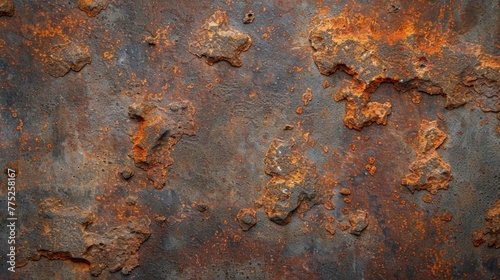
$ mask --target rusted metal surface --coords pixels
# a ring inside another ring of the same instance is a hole
[[[16,273],[7,270],[7,229],[0,232],[0,279],[302,279],[498,279],[500,272],[499,254],[500,148],[500,3],[488,0],[414,1],[109,1],[98,0],[40,1],[0,1],[0,167],[16,169]],[[1,177],[0,217],[3,229],[7,218],[7,175]]]

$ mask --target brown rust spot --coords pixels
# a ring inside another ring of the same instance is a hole
[[[474,246],[477,247],[481,245],[483,243],[487,241],[486,237],[485,236],[483,231],[481,230],[477,230],[473,232],[471,240]]]
[[[368,126],[375,122],[376,123],[382,125],[386,125],[388,116],[391,114],[392,106],[389,102],[382,103],[369,101],[371,93],[367,92],[363,85],[357,82],[353,82],[346,85],[334,94],[334,100],[338,102],[343,100],[347,100],[346,107],[346,114],[344,117],[344,122],[347,127],[351,129],[361,130],[364,126]]]
[[[265,193],[261,200],[269,219],[274,222],[281,225],[287,225],[291,220],[293,212],[303,213],[315,205],[325,203],[328,198],[324,189],[324,182],[317,172],[314,163],[302,155],[296,147],[293,139],[286,141],[274,139],[271,144],[265,158],[265,172],[273,177],[266,186]]]
[[[498,88],[498,56],[487,55],[482,48],[475,45],[458,43],[451,32],[443,33],[438,29],[416,29],[413,18],[399,21],[392,27],[396,29],[387,37],[387,30],[376,25],[366,16],[359,14],[353,17],[347,10],[336,17],[312,20],[316,25],[310,30],[309,38],[314,51],[313,58],[320,72],[328,76],[340,70],[352,76],[352,85],[343,88],[336,94],[335,101],[347,99],[345,123],[351,129],[360,129],[380,119],[380,123],[385,123],[384,116],[366,116],[362,111],[369,105],[382,113],[391,107],[370,102],[370,96],[383,83],[390,83],[401,92],[413,92],[417,95],[412,99],[416,103],[420,102],[420,92],[432,95],[446,95],[446,108],[451,109],[464,105],[469,99],[471,85],[467,84],[468,80],[481,79],[486,76],[489,80],[489,94],[475,97],[482,109],[498,111]],[[410,13],[401,17],[406,18]]]
[[[50,56],[45,60],[46,70],[51,76],[56,77],[61,77],[67,74],[71,70],[78,72],[87,64],[91,63],[92,59],[87,46],[81,45],[71,41],[63,44],[57,45],[51,48],[50,52]]]
[[[99,276],[104,268],[108,268],[110,272],[120,271],[127,276],[133,269],[139,265],[139,256],[138,251],[141,244],[149,238],[151,231],[149,228],[151,221],[146,218],[131,217],[123,224],[112,228],[103,234],[101,233],[89,233],[83,236],[88,248],[82,257],[90,262],[90,271],[93,276]]]
[[[351,234],[359,236],[364,229],[368,226],[368,212],[364,210],[358,210],[354,213],[350,213],[349,216],[349,221],[351,230],[350,231]]]
[[[305,106],[307,106],[312,99],[313,95],[312,96],[312,92],[310,88],[307,88],[305,92],[303,94],[301,99]]]
[[[332,235],[335,235],[336,231],[336,230],[333,225],[332,222],[326,222],[324,225],[326,231]]]
[[[416,190],[426,190],[435,195],[439,189],[447,189],[449,182],[452,178],[450,167],[448,164],[443,161],[437,152],[436,149],[440,147],[447,137],[446,133],[440,130],[437,125],[437,121],[430,121],[423,120],[417,138],[418,142],[416,148],[417,156],[416,160],[411,164],[409,169],[412,173],[407,175],[403,178],[402,185],[406,186],[412,193]]]
[[[125,167],[124,167],[120,173],[120,175],[121,175],[123,179],[128,180],[132,177],[134,176],[134,170],[131,168],[127,166]]]
[[[93,232],[86,228],[96,220],[95,215],[90,210],[83,210],[77,206],[66,206],[60,198],[49,198],[40,203],[38,213],[40,220],[40,226],[32,229],[30,242],[21,246],[21,252],[18,261],[18,266],[25,266],[29,260],[39,260],[43,255],[49,259],[62,260],[69,260],[75,262],[89,264],[91,275],[98,276],[106,267],[112,272],[120,270],[125,274],[129,274],[138,264],[139,257],[137,252],[140,246],[149,236],[151,232],[149,228],[151,222],[146,218],[130,217],[125,221],[105,231]]]
[[[41,237],[44,241],[37,250],[55,252],[66,252],[70,258],[80,258],[84,253],[86,248],[86,244],[82,238],[85,232],[86,227],[95,220],[95,216],[88,210],[83,210],[77,206],[68,206],[64,205],[62,200],[57,198],[49,198],[40,203],[38,214],[41,220]],[[41,257],[39,252],[29,259],[37,260]]]
[[[302,106],[298,106],[295,111],[297,113],[295,114],[301,115],[303,112],[303,107]]]
[[[476,230],[473,234],[473,236],[471,240],[476,247],[483,243],[487,241],[487,245],[496,249],[500,248],[500,200],[499,200],[489,209],[488,209],[485,215],[486,224],[483,230]],[[484,236],[490,234],[488,239],[486,236]]]
[[[161,227],[165,227],[166,225],[167,217],[164,216],[159,214],[155,214],[154,217],[155,222]]]
[[[255,14],[250,10],[249,12],[245,14],[243,21],[244,24],[249,24],[253,22],[255,18]]]
[[[94,17],[102,11],[106,9],[108,5],[108,0],[78,0],[78,3],[79,7],[82,11],[86,12],[89,17]]]
[[[423,195],[422,200],[423,201],[426,203],[433,204],[434,202],[434,201],[431,194],[427,193]]]
[[[343,187],[345,188],[341,188],[339,192],[340,194],[345,195],[349,195],[351,194],[351,190],[348,188],[347,188]]]
[[[237,217],[238,222],[243,231],[247,231],[255,225],[257,221],[256,216],[256,212],[254,209],[250,208],[244,208],[246,209],[241,209],[238,214]]]
[[[447,213],[443,214],[442,213],[439,217],[440,220],[446,222],[450,222],[453,218],[453,214]]]
[[[365,168],[372,177],[375,173],[377,168],[375,168],[377,167],[371,164],[367,164]]]
[[[194,35],[195,41],[188,46],[191,53],[199,57],[206,56],[206,62],[210,65],[222,60],[228,61],[233,66],[238,67],[242,67],[242,61],[240,57],[240,53],[248,50],[252,42],[251,38],[246,34],[239,31],[229,26],[227,15],[225,11],[216,11],[213,15],[209,17],[201,27]]]
[[[180,141],[183,135],[192,136],[196,134],[196,129],[193,117],[195,113],[195,109],[189,101],[181,101],[172,103],[165,109],[156,104],[151,102],[135,103],[129,107],[129,116],[140,123],[138,132],[130,138],[134,144],[132,148],[132,157],[137,167],[147,171],[148,179],[152,181],[155,187],[161,189],[165,185],[167,175],[166,168],[174,163],[170,156],[170,148]]]
[[[0,17],[3,16],[8,16],[10,17],[14,15],[15,8],[12,0],[0,0]]]

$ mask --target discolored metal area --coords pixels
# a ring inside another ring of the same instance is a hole
[[[0,0],[0,165],[4,171],[0,183],[0,279],[497,279],[500,274],[499,252],[500,242],[500,3],[488,0],[414,1],[133,1],[99,0],[42,1]],[[10,169],[15,170],[16,196],[15,272],[9,271],[8,189]]]

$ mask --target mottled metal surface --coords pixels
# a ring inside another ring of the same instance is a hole
[[[500,148],[500,2],[487,0],[413,1],[281,1],[140,1],[96,0],[42,1],[0,0],[0,167],[16,169],[17,236],[15,274],[7,270],[7,172],[0,181],[0,279],[308,279],[498,279],[500,272],[499,252]]]

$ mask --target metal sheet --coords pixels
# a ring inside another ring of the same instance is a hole
[[[1,181],[0,279],[290,279],[497,279],[500,274],[498,255],[500,224],[500,48],[500,2],[487,0],[415,1],[134,1],[100,0],[38,1],[0,0],[0,164],[5,171]],[[10,272],[11,244],[15,246],[15,272]],[[15,196],[15,210],[8,212],[9,198]],[[13,239],[8,227],[15,220]],[[15,186],[15,194],[8,194],[8,186]]]

